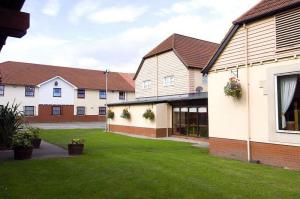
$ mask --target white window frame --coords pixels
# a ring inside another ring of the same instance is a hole
[[[35,116],[35,107],[33,106],[24,106],[24,111],[23,109],[24,115],[24,116],[29,117]],[[27,107],[33,108],[33,114],[31,115],[26,114],[26,108],[29,108]]]
[[[276,118],[275,116],[276,120],[276,129],[277,133],[296,134],[300,134],[300,131],[281,130],[279,128],[279,113],[278,104],[279,106],[278,97],[278,77],[290,75],[296,75],[296,74],[300,75],[300,70],[299,72],[295,72],[287,73],[276,74],[274,79],[275,85],[274,87],[275,91],[275,108]]]
[[[163,77],[163,86],[166,87],[170,86],[174,86],[174,84],[175,80],[174,75],[169,75],[171,76],[167,76]]]
[[[145,89],[150,89],[151,87],[151,80],[146,80],[142,82],[142,88]]]
[[[107,111],[105,106],[100,106],[102,107],[99,107],[99,111],[98,115],[103,116],[105,116]],[[101,114],[101,113],[100,109],[101,109],[105,110],[105,114]]]
[[[85,116],[86,114],[86,107],[82,106],[77,106],[76,109],[76,115],[79,116]],[[78,110],[82,108],[83,110],[83,114],[79,114],[79,111]]]

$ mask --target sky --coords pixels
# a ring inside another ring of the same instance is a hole
[[[30,28],[24,38],[8,38],[6,43],[0,55],[0,62],[9,61],[16,61],[43,64],[102,70],[109,69],[110,71],[131,72],[136,71],[143,56],[162,41],[172,34],[176,33],[214,42],[220,43],[231,26],[233,21],[259,1],[257,0],[113,0],[26,0],[22,10],[30,13]]]

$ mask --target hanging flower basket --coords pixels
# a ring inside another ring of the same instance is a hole
[[[129,120],[131,116],[128,110],[129,109],[123,109],[123,111],[121,117],[125,119],[128,119]]]
[[[113,111],[109,109],[108,112],[108,117],[109,119],[113,119],[114,117],[114,112]]]
[[[242,89],[241,87],[240,80],[235,77],[231,77],[224,88],[224,92],[226,96],[230,96],[235,98],[237,99],[241,98],[242,94]]]
[[[152,110],[151,109],[147,109],[145,113],[144,112],[143,117],[146,119],[150,119],[148,120],[153,121],[155,117],[155,116]]]

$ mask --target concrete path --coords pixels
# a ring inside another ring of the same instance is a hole
[[[34,127],[38,127],[44,129],[104,129],[105,127],[105,122],[71,122],[69,123],[31,123],[30,125]]]
[[[62,148],[44,141],[42,141],[39,149],[33,149],[32,159],[45,159],[50,158],[65,157],[69,157],[68,152],[68,151]],[[0,151],[0,162],[6,160],[12,160],[14,159],[14,155],[13,150],[7,150],[3,151]]]
[[[173,136],[161,138],[154,138],[140,135],[136,135],[127,133],[117,132],[111,132],[113,133],[127,136],[132,137],[144,139],[162,140],[167,140],[181,142],[185,142],[194,144],[192,146],[200,148],[207,148],[209,147],[209,143],[204,141],[196,140],[191,139],[187,138],[171,137]]]

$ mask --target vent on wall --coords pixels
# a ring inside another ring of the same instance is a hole
[[[291,48],[300,47],[300,9],[298,8],[293,10],[280,14],[275,17],[276,21],[276,47],[278,50]]]

